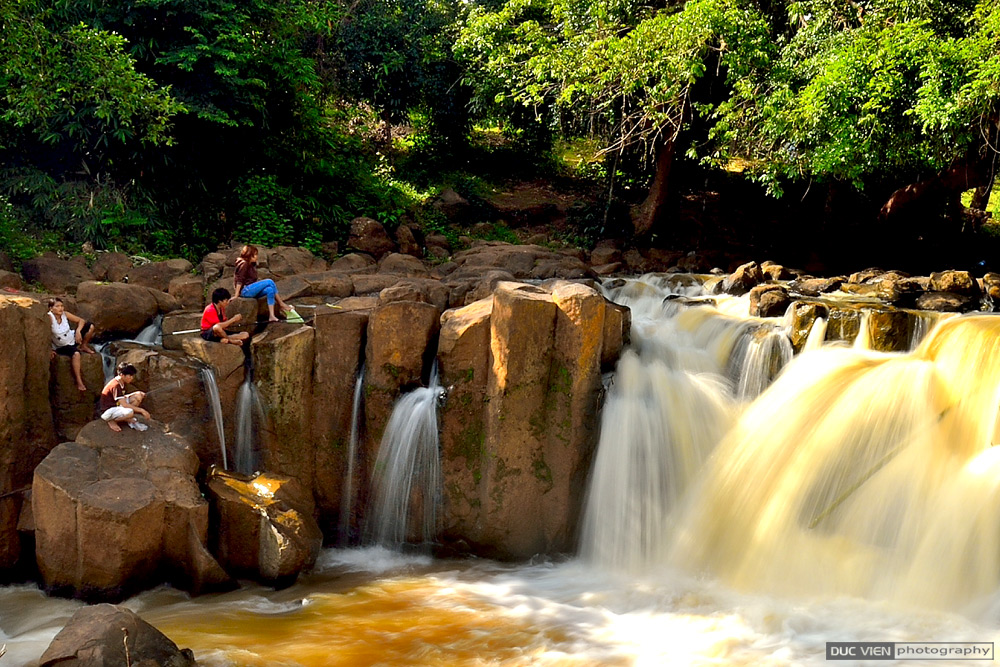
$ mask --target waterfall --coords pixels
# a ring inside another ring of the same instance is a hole
[[[869,351],[865,321],[854,347],[809,345],[810,353],[794,358],[752,403],[727,405],[717,391],[727,374],[705,362],[719,359],[725,347],[723,329],[739,329],[706,306],[650,309],[634,297],[650,287],[617,293],[637,305],[632,350],[623,354],[606,402],[584,516],[581,551],[589,561],[620,571],[659,571],[665,566],[716,577],[734,588],[794,596],[854,596],[948,609],[990,604],[990,595],[1000,587],[1000,448],[1000,354],[1000,316],[971,315],[941,319],[910,354]],[[745,331],[730,352],[730,364],[755,334]],[[673,330],[673,349],[666,354],[662,332]],[[809,339],[818,341],[823,322],[817,320]],[[681,342],[699,344],[700,350],[683,347]],[[714,334],[704,335],[711,317]]]
[[[803,347],[803,351],[809,351],[821,348],[825,340],[827,328],[827,320],[822,317],[816,317],[813,322],[805,343]]]
[[[116,371],[116,358],[108,350],[110,343],[101,343],[92,346],[94,350],[101,355],[105,386],[114,378]]]
[[[353,486],[356,464],[356,453],[360,430],[359,425],[360,414],[363,395],[363,383],[365,372],[364,364],[362,364],[357,377],[354,391],[351,416],[351,427],[345,480],[341,498],[340,519],[339,525],[341,529],[340,542],[342,547],[348,542],[351,510],[354,503],[354,490]]]
[[[141,330],[132,341],[135,342],[150,345],[162,345],[162,315],[156,315],[150,324]]]
[[[871,317],[871,310],[862,310],[859,323],[859,329],[853,343],[854,348],[860,350],[867,350],[871,349],[871,327],[870,323]]]
[[[371,542],[385,547],[398,548],[409,541],[430,542],[437,533],[437,510],[441,493],[441,472],[437,417],[437,407],[444,390],[439,385],[435,366],[429,386],[416,389],[400,397],[395,405],[380,443],[373,478],[373,493],[374,501],[366,532]]]
[[[250,374],[239,388],[237,397],[234,462],[236,472],[247,475],[252,475],[258,467],[256,452],[256,432],[263,417],[263,411],[258,390]]]
[[[753,400],[767,388],[786,364],[791,360],[793,353],[791,342],[783,329],[760,327],[749,331],[742,336],[730,359],[730,375],[735,381],[737,398],[743,401]]]
[[[225,433],[220,396],[215,374],[213,369],[209,367],[204,367],[199,371],[199,375],[205,388],[206,395],[209,401],[212,411],[216,427],[221,453],[223,470],[228,469],[227,453],[225,439]]]

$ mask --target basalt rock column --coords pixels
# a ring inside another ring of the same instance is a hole
[[[549,294],[535,287],[513,283],[501,283],[495,291],[491,327],[492,365],[487,387],[486,442],[487,458],[481,490],[484,516],[482,531],[475,538],[497,557],[517,559],[549,551],[552,546],[552,536],[546,534],[545,506],[554,483],[551,466],[546,457],[547,433],[552,405],[549,386],[554,354],[554,340],[558,308]]]
[[[348,469],[349,442],[355,382],[363,359],[362,355],[369,315],[365,310],[341,312],[318,313],[315,321],[315,359],[313,371],[313,414],[312,437],[315,444],[315,464],[316,476],[314,492],[321,526],[329,539],[335,536],[338,530],[348,531],[349,526],[337,526]],[[351,485],[354,490],[360,486],[357,479]]]
[[[266,410],[269,427],[264,433],[262,445],[262,469],[297,478],[306,489],[313,489],[314,465],[315,461],[314,444],[309,436],[311,432],[314,349],[314,328],[299,325],[287,334],[277,325],[270,325],[265,338],[254,344],[254,378]]]
[[[442,315],[438,354],[441,383],[448,391],[448,397],[440,413],[442,469],[444,483],[442,516],[443,536],[447,541],[457,541],[475,533],[481,518],[480,488],[486,459],[486,407],[487,384],[490,371],[490,319],[493,308],[493,298],[489,297],[458,309],[448,310]]]
[[[16,527],[22,504],[22,493],[12,493],[29,485],[34,468],[56,444],[48,390],[50,375],[50,331],[44,306],[28,298],[0,297],[0,330],[3,334],[3,351],[0,355],[0,468],[0,497],[0,508],[0,570],[15,566],[20,556],[20,542]]]

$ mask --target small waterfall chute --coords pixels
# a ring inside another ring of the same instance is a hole
[[[346,545],[350,531],[351,513],[355,500],[354,480],[356,464],[358,442],[360,434],[360,418],[363,395],[365,368],[362,363],[357,376],[352,405],[350,439],[348,444],[347,469],[341,498],[340,517],[340,540],[341,546]]]
[[[373,501],[371,514],[366,529],[366,535],[373,544],[396,549],[407,543],[430,543],[437,533],[437,512],[441,494],[441,470],[437,416],[438,403],[445,391],[439,384],[435,367],[428,387],[418,388],[402,396],[397,400],[380,443],[372,482]]]
[[[205,389],[206,396],[209,402],[216,428],[221,454],[222,462],[222,466],[224,470],[228,469],[228,461],[225,436],[225,430],[223,420],[222,409],[219,390],[214,371],[211,367],[206,366],[199,370],[199,375]]]
[[[234,452],[234,465],[236,472],[246,475],[252,475],[258,468],[257,454],[257,435],[263,418],[264,412],[258,389],[254,383],[250,373],[241,385],[237,395],[235,451]]]

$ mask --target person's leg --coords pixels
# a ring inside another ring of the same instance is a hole
[[[71,356],[71,366],[74,378],[76,382],[77,388],[80,391],[86,391],[86,386],[82,378],[81,367],[81,359],[80,352],[78,351]]]
[[[87,322],[84,326],[82,334],[82,342],[80,346],[80,350],[88,354],[95,354],[95,350],[90,347],[90,342],[94,337],[96,332],[96,328],[91,322]]]
[[[269,304],[274,304],[274,294],[276,291],[276,287],[272,279],[265,279],[253,283],[242,288],[241,296],[245,298],[257,298],[263,294],[266,296]]]

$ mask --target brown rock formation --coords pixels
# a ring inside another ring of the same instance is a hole
[[[122,665],[178,667],[193,667],[197,664],[190,649],[179,649],[176,644],[129,609],[108,604],[99,604],[81,608],[75,612],[66,625],[56,636],[41,657],[39,663],[40,667],[104,667],[110,665]]]
[[[221,563],[230,571],[276,585],[291,585],[301,571],[313,566],[322,544],[322,535],[313,517],[312,493],[295,479],[272,473],[261,473],[252,477],[214,470],[209,475],[207,485],[212,498],[213,524],[218,526],[215,551]]]

